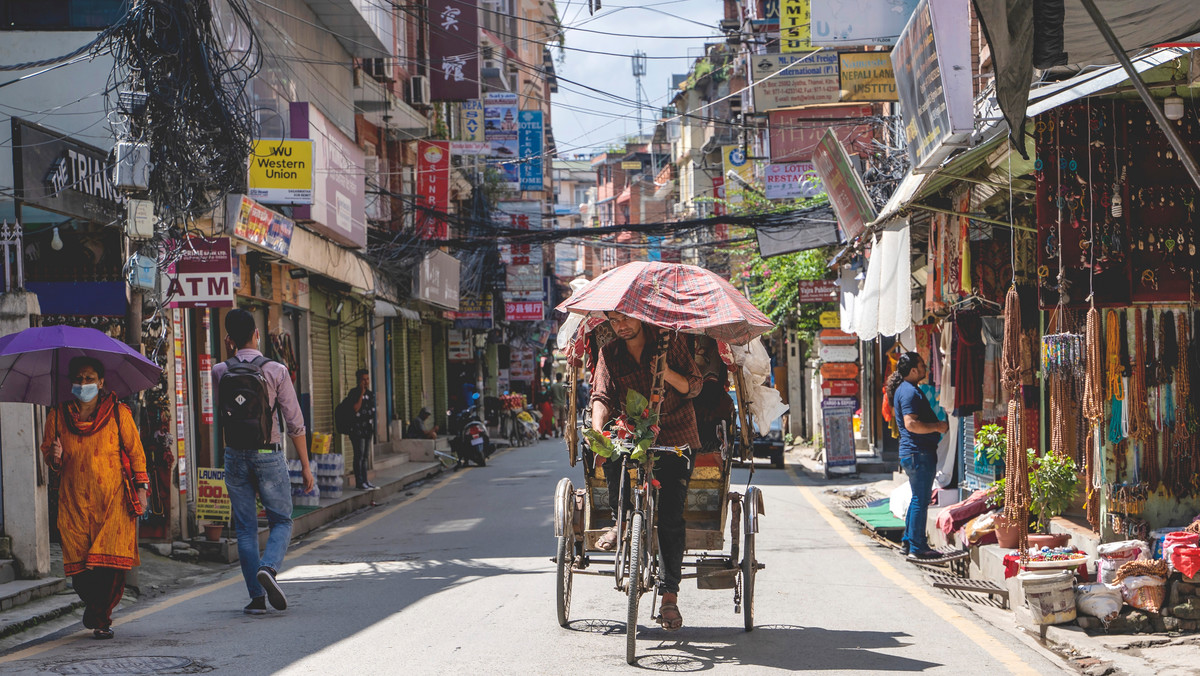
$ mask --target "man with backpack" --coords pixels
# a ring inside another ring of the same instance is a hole
[[[251,600],[244,610],[245,614],[265,614],[267,600],[277,611],[287,608],[287,600],[276,578],[289,544],[292,528],[292,497],[281,424],[286,422],[286,432],[296,448],[301,462],[304,491],[312,491],[315,482],[309,463],[305,425],[288,370],[284,365],[266,358],[258,349],[260,334],[250,313],[240,308],[228,312],[225,321],[227,350],[235,353],[231,359],[213,366],[212,375],[215,403],[224,439],[225,481],[231,504],[241,568]],[[269,535],[264,553],[259,551],[256,496],[262,503],[269,525]]]

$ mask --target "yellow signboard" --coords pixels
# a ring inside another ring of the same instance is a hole
[[[841,101],[897,101],[898,97],[894,72],[889,52],[871,52],[869,53],[839,53],[840,65]]]
[[[754,177],[753,166],[741,145],[730,145],[722,147],[723,175],[726,181],[726,190],[727,200],[731,203],[740,203],[742,199],[741,191],[745,190],[748,185],[752,184]],[[745,185],[737,184],[737,181],[729,177],[730,171],[741,178]]]
[[[784,53],[797,52],[807,52],[813,49],[810,39],[810,0],[780,0],[780,51]]]
[[[223,468],[210,468],[198,467],[197,475],[196,516],[199,518],[228,523],[230,519],[231,507],[225,484]]]
[[[248,195],[255,200],[267,204],[313,204],[313,141],[308,139],[260,139],[255,142],[253,154],[250,158]]]
[[[840,315],[837,310],[822,312],[819,316],[819,321],[822,328],[840,328]]]
[[[640,170],[642,167],[642,162],[638,161],[622,161],[621,165],[621,169],[626,170]]]

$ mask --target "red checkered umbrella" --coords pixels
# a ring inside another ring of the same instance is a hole
[[[709,271],[696,266],[655,262],[632,262],[612,270],[595,279],[557,307],[559,311],[602,316],[602,312],[615,311],[659,327],[690,333],[703,333],[719,341],[741,346],[773,328],[774,324],[728,281]]]

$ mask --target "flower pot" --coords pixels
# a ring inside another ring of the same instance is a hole
[[[1070,534],[1034,534],[1032,533],[1028,535],[1028,543],[1031,548],[1040,548],[1044,547],[1057,548],[1065,546],[1070,541]]]
[[[1010,521],[1006,518],[1002,516],[998,516],[995,521],[997,526],[996,529],[997,542],[1000,547],[1007,549],[1015,549],[1019,544],[1019,523]]]
[[[219,541],[225,524],[217,523],[204,524],[204,528],[206,540],[214,542]]]

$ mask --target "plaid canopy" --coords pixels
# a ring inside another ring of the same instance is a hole
[[[615,311],[656,326],[676,331],[705,334],[721,342],[742,346],[775,326],[742,294],[726,280],[711,272],[697,266],[656,262],[632,262],[612,270],[595,279],[557,307],[561,311],[603,317],[604,312]]]

